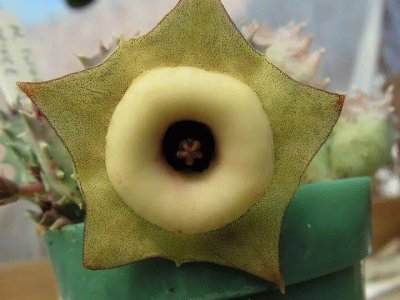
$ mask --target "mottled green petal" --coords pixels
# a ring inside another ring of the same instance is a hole
[[[155,29],[145,36],[121,43],[117,51],[106,61],[98,67],[47,82],[32,84],[21,82],[20,86],[43,111],[67,146],[75,162],[77,176],[86,199],[88,209],[85,232],[84,264],[90,268],[110,268],[150,257],[165,257],[175,260],[178,264],[188,261],[208,261],[237,268],[284,286],[279,266],[279,240],[282,222],[287,205],[297,188],[306,167],[332,129],[340,113],[343,100],[341,96],[317,90],[294,81],[275,67],[248,45],[234,26],[219,0],[181,0],[177,6]],[[262,200],[238,220],[224,228],[203,234],[185,236],[173,234],[155,226],[135,215],[115,192],[107,177],[104,160],[105,138],[109,122],[115,108],[133,79],[146,70],[169,66],[192,66],[233,76],[246,83],[258,94],[269,117],[274,134],[275,166],[273,180]]]

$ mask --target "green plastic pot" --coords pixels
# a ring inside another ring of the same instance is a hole
[[[353,300],[364,299],[363,277],[361,268],[363,259],[367,256],[370,250],[370,178],[352,178],[348,179],[305,185],[300,188],[290,205],[284,220],[280,244],[282,269],[287,286],[284,296],[272,284],[241,271],[208,263],[187,263],[178,268],[172,261],[164,259],[149,259],[114,269],[95,271],[83,268],[82,263],[83,235],[83,223],[65,227],[60,231],[47,231],[44,236],[58,282],[61,297],[65,300],[88,299],[217,299],[258,299],[333,300],[342,299]]]

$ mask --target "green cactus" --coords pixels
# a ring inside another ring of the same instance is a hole
[[[342,114],[331,135],[311,162],[302,180],[306,183],[355,176],[372,176],[376,170],[390,162],[390,149],[395,140],[396,132],[393,125],[392,110],[392,88],[388,88],[384,95],[377,97],[372,97],[357,90],[345,101]],[[313,52],[309,51],[312,41],[312,36],[302,36],[301,32],[306,23],[290,24],[275,31],[268,27],[256,22],[244,24],[242,31],[247,40],[259,51],[266,53],[270,61],[296,80],[315,87],[325,89],[329,83],[329,79],[317,79],[318,70],[323,51],[322,49]]]
[[[0,162],[0,166],[12,166],[12,170],[0,177],[0,205],[7,204],[23,199],[33,202],[39,206],[40,212],[31,211],[27,214],[42,226],[55,229],[70,223],[77,223],[83,221],[84,213],[84,203],[77,183],[73,177],[74,171],[73,165],[69,155],[63,144],[45,118],[36,111],[29,111],[17,108],[16,110],[8,110],[8,112],[0,112],[0,145],[5,152]]]
[[[391,163],[391,159],[390,150],[397,136],[397,132],[395,129],[392,113],[394,109],[392,105],[392,88],[390,86],[383,95],[376,97],[372,97],[358,90],[354,92],[352,96],[347,96],[342,114],[337,123],[330,137],[312,161],[304,176],[304,182],[311,182],[320,181],[337,178],[341,178],[357,176],[372,176],[380,168]]]
[[[331,138],[330,153],[330,157],[332,170],[336,177],[369,176],[373,175],[378,168],[390,163],[390,150],[395,140],[396,134],[393,124],[392,116],[393,108],[391,103],[392,99],[392,88],[390,87],[381,99],[372,97],[365,94],[360,91],[356,91],[353,97],[348,97],[347,103],[344,107],[342,116],[339,120],[334,130]]]
[[[301,33],[306,24],[302,23],[295,24],[291,23],[277,30],[274,30],[257,22],[252,22],[244,25],[242,29],[243,35],[249,42],[253,46],[261,52],[264,52],[271,62],[283,70],[283,71],[296,80],[321,89],[325,89],[329,82],[329,78],[321,79],[317,78],[318,70],[324,49],[319,49],[311,53],[310,49],[313,39],[312,35],[304,36]]]
[[[53,129],[41,113],[34,107],[18,104],[14,108],[6,107],[5,111],[0,111],[0,205],[8,204],[23,199],[33,202],[40,208],[40,212],[29,210],[26,215],[45,228],[55,229],[71,223],[78,223],[83,221],[85,212],[85,205],[77,182],[74,178],[74,166],[67,150]],[[101,44],[99,53],[91,57],[78,56],[86,69],[102,62],[114,51],[119,42],[119,38],[113,40],[111,45],[107,47]]]
[[[7,113],[0,111],[0,120],[1,118],[0,127],[0,144],[5,148],[5,155],[1,162],[3,164],[8,164],[13,166],[14,173],[2,174],[12,180],[19,184],[26,184],[33,181],[34,179],[29,169],[29,166],[33,166],[35,161],[34,154],[29,147],[24,141],[24,137],[26,134],[24,126],[24,122],[17,111],[11,113]]]
[[[69,223],[77,223],[83,221],[84,213],[84,203],[77,182],[73,177],[74,168],[70,155],[57,135],[45,118],[30,100],[21,93],[17,93],[17,86],[12,83],[19,79],[29,78],[37,81],[38,71],[28,44],[24,37],[24,30],[15,17],[5,14],[5,22],[2,23],[3,37],[4,42],[0,46],[0,51],[8,55],[7,65],[12,72],[1,70],[0,111],[0,205],[8,204],[22,199],[30,201],[39,207],[39,211],[30,211],[26,214],[44,227],[57,228]]]

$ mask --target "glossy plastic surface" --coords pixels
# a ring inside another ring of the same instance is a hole
[[[67,226],[60,232],[48,232],[44,235],[58,280],[61,295],[64,300],[77,299],[224,299],[244,296],[265,299],[350,299],[354,300],[363,299],[363,282],[359,262],[368,254],[370,247],[370,180],[366,178],[353,178],[322,183],[312,184],[301,187],[289,206],[283,225],[281,239],[281,256],[282,268],[288,291],[282,296],[273,285],[238,270],[206,263],[188,263],[177,268],[173,262],[163,259],[150,259],[114,269],[97,271],[84,269],[82,265],[83,231],[83,224]]]

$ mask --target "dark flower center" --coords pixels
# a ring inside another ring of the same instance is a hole
[[[164,158],[171,167],[178,171],[201,172],[208,168],[215,155],[215,141],[210,129],[204,124],[199,122],[188,120],[183,120],[173,123],[167,130],[162,141],[162,153]]]

